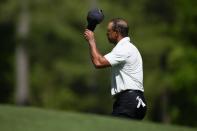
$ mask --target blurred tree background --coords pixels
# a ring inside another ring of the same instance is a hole
[[[109,115],[112,107],[112,99],[110,95],[110,68],[98,70],[95,70],[90,60],[88,47],[86,42],[83,37],[83,32],[86,26],[86,16],[91,4],[91,0],[76,0],[72,1],[66,0],[0,0],[0,48],[1,52],[0,59],[0,103],[9,104],[17,104],[16,100],[17,88],[17,47],[23,46],[26,58],[28,81],[25,100],[23,104],[45,108],[67,110],[86,112]],[[197,47],[197,0],[125,0],[97,0],[98,5],[103,11],[105,15],[105,20],[96,29],[95,33],[98,47],[103,54],[108,53],[114,47],[108,43],[106,36],[106,29],[108,21],[115,17],[121,17],[129,21],[131,39],[141,52],[144,63],[144,82],[145,94],[148,104],[148,110],[146,120],[167,123],[191,126],[197,126],[196,118],[197,114]],[[26,26],[27,30],[25,34],[20,35],[19,25]],[[24,20],[20,15],[24,13],[25,15]]]

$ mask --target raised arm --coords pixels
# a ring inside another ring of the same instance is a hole
[[[94,64],[95,68],[102,68],[111,66],[109,62],[107,60],[98,50],[96,46],[96,40],[95,42],[94,32],[90,31],[91,30],[86,29],[84,33],[84,36],[87,41],[89,45],[89,49],[92,62]]]

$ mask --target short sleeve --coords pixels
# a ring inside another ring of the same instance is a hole
[[[127,55],[126,57],[125,53],[122,53],[113,51],[109,53],[104,56],[109,62],[112,66],[115,65],[125,62]]]

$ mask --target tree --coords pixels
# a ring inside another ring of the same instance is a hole
[[[28,104],[29,86],[28,63],[28,56],[26,46],[28,37],[29,27],[29,23],[28,4],[28,0],[20,0],[20,7],[19,22],[18,26],[17,35],[19,43],[17,44],[16,51],[16,89],[16,104],[19,105],[24,105]]]

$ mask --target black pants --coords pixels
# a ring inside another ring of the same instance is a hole
[[[115,100],[115,101],[113,105],[113,110],[112,115],[114,116],[127,118],[141,120],[143,119],[146,113],[147,107],[146,102],[144,97],[143,92],[136,90],[126,90],[114,96]]]

